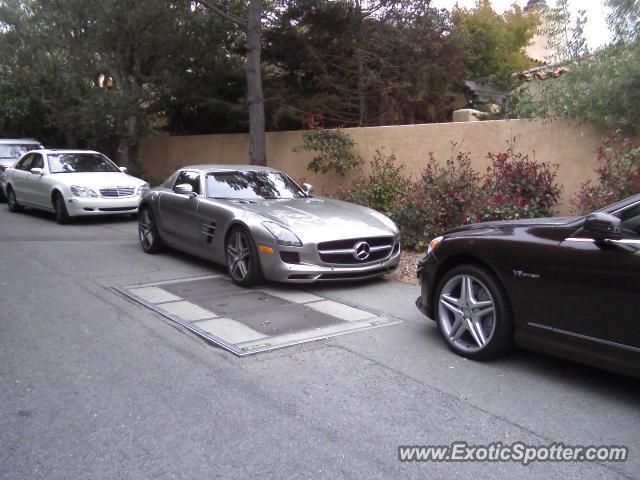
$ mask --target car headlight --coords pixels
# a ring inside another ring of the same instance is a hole
[[[443,238],[444,237],[441,236],[434,238],[429,244],[427,252],[427,255],[431,253],[439,246],[443,239]]]
[[[71,186],[70,189],[73,195],[79,197],[87,198],[98,197],[98,195],[91,189],[86,187],[78,186]]]
[[[140,185],[137,190],[136,193],[138,196],[142,196],[150,190],[150,185],[149,183],[145,183],[141,185]]]
[[[373,216],[387,227],[394,232],[394,234],[399,232],[399,230],[395,223],[388,217],[385,215],[377,211],[373,210],[372,212]]]
[[[277,245],[301,247],[302,243],[298,237],[294,233],[288,229],[281,226],[273,222],[262,222],[262,225],[274,236]]]

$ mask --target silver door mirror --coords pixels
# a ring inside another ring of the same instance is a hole
[[[179,184],[174,187],[174,192],[180,194],[189,195],[194,194],[192,185],[188,184]]]
[[[312,185],[308,183],[303,183],[302,188],[304,192],[308,195],[310,195],[313,193],[314,189]]]
[[[119,167],[120,171],[124,173],[127,173],[128,170],[127,167]]]
[[[31,168],[30,172],[33,176],[34,175],[40,176],[44,174],[44,169],[42,168]]]

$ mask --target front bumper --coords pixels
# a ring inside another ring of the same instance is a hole
[[[137,214],[141,196],[137,195],[128,197],[112,198],[95,198],[73,197],[67,199],[66,205],[69,216],[96,216],[107,215],[130,214]]]
[[[317,252],[315,245],[306,245],[300,248],[286,247],[279,247],[273,244],[259,244],[273,249],[273,253],[259,251],[261,265],[264,276],[271,281],[290,283],[303,283],[349,281],[360,280],[378,277],[388,273],[396,269],[400,261],[400,244],[395,245],[390,256],[375,262],[345,265],[323,263]],[[300,264],[286,263],[281,259],[280,252],[294,252],[300,255]]]
[[[427,255],[418,262],[417,275],[420,281],[421,294],[416,300],[415,304],[419,311],[429,318],[434,319],[433,298],[434,293],[438,263],[434,255],[432,253]]]

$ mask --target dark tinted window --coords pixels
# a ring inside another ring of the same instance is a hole
[[[120,172],[120,169],[110,160],[105,156],[101,154],[89,153],[63,153],[59,154],[48,154],[48,160],[50,173],[83,173],[106,172]]]
[[[200,185],[200,173],[195,171],[181,171],[178,176],[174,185],[188,184],[192,186],[194,193],[200,194],[201,190]]]
[[[626,238],[636,238],[640,237],[640,204],[629,208],[620,213],[619,217],[622,221],[623,237]]]
[[[212,198],[257,199],[302,198],[307,196],[298,185],[289,177],[281,172],[267,171],[231,171],[227,172],[216,172],[207,175],[207,197]]]

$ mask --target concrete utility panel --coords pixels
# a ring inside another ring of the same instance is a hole
[[[236,286],[227,276],[216,275],[113,288],[119,292],[147,307],[213,343],[220,346],[237,355],[242,356],[372,328],[400,323],[400,320],[388,318],[291,287],[264,286],[251,289]]]

